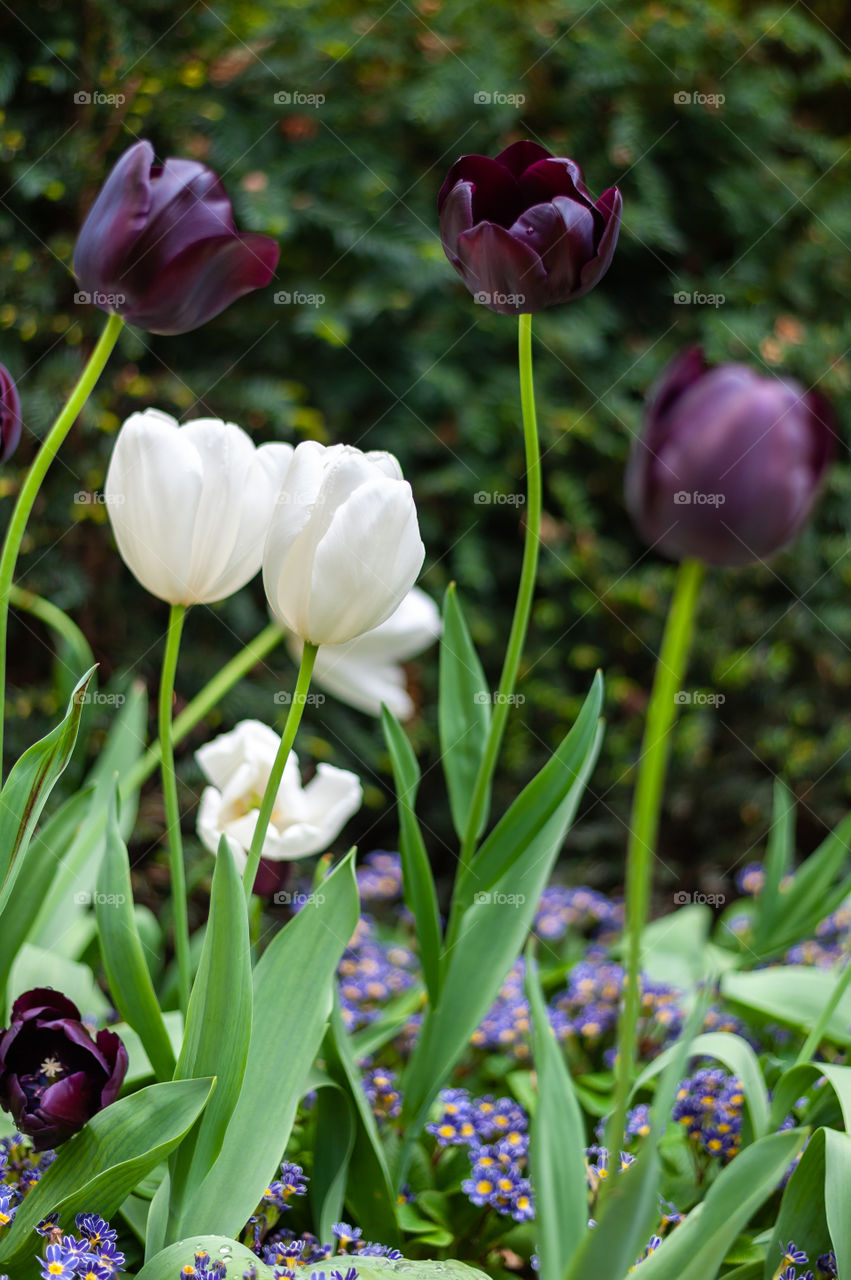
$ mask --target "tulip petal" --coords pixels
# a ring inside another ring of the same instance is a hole
[[[281,739],[270,726],[255,720],[241,721],[232,732],[220,735],[197,749],[195,758],[205,776],[215,789],[223,791],[233,773],[247,755],[253,763],[259,761],[265,764],[268,776]]]
[[[507,227],[514,221],[523,206],[516,180],[506,166],[493,159],[480,155],[466,155],[453,164],[439,193],[437,205],[439,214],[443,211],[444,203],[457,182],[469,183],[472,191],[471,202],[473,221],[490,220]]]
[[[612,212],[598,243],[596,257],[582,268],[580,279],[580,287],[575,297],[581,297],[597,284],[610,266],[618,240],[621,222],[622,197],[618,189],[612,188],[601,197],[601,202],[605,199]]]
[[[579,165],[571,159],[562,157],[549,157],[534,164],[523,173],[519,183],[524,207],[546,202],[557,196],[566,196],[592,210],[601,231],[604,225],[603,216],[595,208]]]
[[[150,332],[171,335],[189,332],[216,316],[244,294],[269,284],[279,258],[279,246],[271,238],[257,234],[214,237],[191,245],[166,265],[153,280],[146,292],[121,311],[128,322]]]
[[[552,153],[540,144],[530,140],[521,140],[512,144],[495,157],[495,162],[501,164],[511,172],[515,178],[520,178],[527,169],[541,160],[553,159]]]
[[[218,237],[229,237],[237,234],[230,202],[219,178],[213,171],[196,161],[169,157],[161,167],[155,167],[151,174],[151,201],[144,227],[127,258],[122,277],[137,294],[145,290],[147,281],[164,269],[186,249],[199,242]]]
[[[152,200],[150,176],[154,155],[150,142],[140,141],[122,154],[113,168],[90,211],[79,234],[74,254],[74,274],[82,287],[91,292],[113,292],[125,260],[145,226]]]
[[[492,310],[505,315],[533,312],[546,305],[546,274],[543,263],[534,249],[512,236],[508,230],[489,222],[483,222],[459,236],[457,244],[458,267],[468,288],[475,295],[483,295],[480,300]],[[520,302],[489,301],[485,299],[524,299]]]
[[[475,221],[472,210],[473,186],[470,181],[462,181],[455,184],[449,193],[441,209],[439,219],[441,240],[445,253],[454,266],[457,261],[456,244],[459,235],[471,229]]]
[[[36,988],[28,991],[17,998],[12,1007],[10,1018],[11,1023],[44,1014],[59,1018],[80,1019],[80,1012],[76,1005],[61,993],[51,988]]]

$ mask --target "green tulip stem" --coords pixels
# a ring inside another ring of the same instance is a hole
[[[243,878],[246,900],[250,899],[269,825],[282,780],[286,763],[293,745],[302,715],[319,646],[305,642],[303,649],[297,680],[290,704],[280,744],[264,793],[248,856]]]
[[[520,389],[526,463],[527,495],[524,549],[517,597],[507,647],[484,750],[475,783],[459,859],[459,888],[468,882],[481,826],[485,820],[488,797],[511,705],[530,617],[537,571],[542,503],[542,473],[534,392],[532,350],[532,316],[523,313],[519,318],[518,345]],[[463,905],[463,895],[457,894],[458,899]]]
[[[121,317],[111,314],[103,331],[69,398],[46,436],[24,481],[11,516],[0,558],[0,774],[2,774],[3,722],[5,712],[7,629],[11,587],[27,523],[42,483],[51,464],[93,390],[115,345],[123,324]]]
[[[176,775],[175,771],[172,711],[176,670],[180,643],[186,611],[185,605],[171,605],[159,693],[158,729],[161,748],[162,781],[165,807],[167,837],[170,857],[174,928],[174,942],[178,968],[178,983],[180,1008],[185,1017],[188,1006],[191,980],[186,881],[181,832]]]
[[[795,1061],[795,1067],[812,1061],[832,1018],[851,982],[851,954],[846,959],[845,963],[832,992],[804,1043]]]
[[[619,1022],[613,1110],[607,1132],[607,1148],[616,1155],[622,1146],[628,1101],[635,1068],[637,1028],[640,1010],[641,940],[648,909],[664,782],[671,743],[671,731],[677,715],[678,699],[685,678],[698,597],[704,569],[701,561],[685,560],[680,565],[657,664],[643,738],[627,848],[625,937],[626,943],[624,1001]]]
[[[271,623],[260,632],[214,676],[174,719],[172,727],[173,742],[180,742],[218,704],[225,694],[278,646],[285,634],[277,624]],[[161,760],[161,742],[155,741],[128,771],[121,784],[121,798],[131,794],[153,774]]]

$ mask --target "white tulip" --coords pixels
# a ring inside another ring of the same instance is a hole
[[[401,664],[419,654],[441,635],[442,625],[439,611],[433,600],[419,588],[414,587],[391,616],[378,627],[344,644],[321,646],[313,670],[313,681],[322,689],[359,710],[375,716],[379,716],[383,702],[398,720],[408,720],[416,710],[406,688],[406,674]],[[292,634],[287,642],[295,660],[301,659],[302,643]]]
[[[201,747],[194,756],[210,785],[202,793],[197,820],[197,834],[209,852],[216,853],[221,835],[227,836],[238,870],[244,871],[261,803],[281,739],[274,730],[260,722],[247,720]],[[360,808],[363,796],[360,780],[355,773],[319,763],[315,777],[303,787],[296,754],[290,751],[261,855],[269,861],[287,861],[322,852],[332,843],[351,816]]]
[[[297,446],[276,505],[263,556],[263,577],[267,598],[275,617],[307,643],[339,645],[376,628],[396,610],[416,580],[424,557],[413,496],[396,459],[388,453],[365,453],[348,445],[325,447],[312,441]]]
[[[256,447],[247,433],[234,424],[212,419],[198,419],[180,426],[169,414],[152,409],[132,415],[120,429],[107,473],[105,488],[106,505],[120,554],[133,573],[148,591],[171,604],[188,605],[218,601],[232,594],[254,577],[261,565],[263,546],[276,500],[293,455],[292,445],[277,443]]]

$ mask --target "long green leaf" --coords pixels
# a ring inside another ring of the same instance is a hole
[[[814,1082],[824,1077],[839,1103],[846,1131],[851,1132],[851,1067],[820,1062],[816,1063],[803,1063],[786,1071],[775,1086],[771,1103],[770,1126],[777,1129],[792,1109],[795,1103]]]
[[[245,1074],[220,1154],[206,1178],[187,1201],[182,1219],[200,1233],[215,1231],[236,1235],[253,1213],[284,1154],[304,1081],[317,1053],[330,1011],[335,970],[356,925],[359,903],[352,854],[348,855],[271,943],[254,970],[254,1017]]]
[[[728,1251],[736,1238],[779,1183],[789,1165],[806,1140],[806,1130],[795,1129],[766,1136],[743,1151],[720,1173],[703,1200],[642,1265],[642,1280],[714,1280]]]
[[[721,981],[721,994],[733,1003],[764,1014],[784,1024],[803,1030],[812,1030],[841,975],[813,967],[783,965],[749,972],[730,972],[723,975]],[[851,1044],[851,991],[846,991],[832,1015],[823,1038],[843,1046]]]
[[[355,1139],[355,1124],[353,1104],[348,1092],[329,1078],[317,1091],[313,1145],[313,1164],[310,1182],[310,1195],[314,1213],[314,1223],[319,1241],[329,1241],[333,1238],[332,1226],[342,1219],[345,1189],[349,1174],[349,1165]]]
[[[445,977],[438,1006],[427,1011],[422,1030],[403,1081],[408,1145],[421,1127],[431,1103],[466,1048],[473,1031],[493,1001],[500,986],[525,941],[541,895],[547,883],[599,753],[603,726],[594,724],[582,759],[560,770],[559,802],[545,805],[535,781],[527,787],[485,843],[473,870],[483,861],[485,876],[471,906],[464,911],[454,945],[447,955]],[[589,699],[598,709],[601,686],[597,679]],[[501,836],[500,831],[511,831],[511,841]],[[549,781],[551,761],[543,768]]]
[[[851,1184],[851,1136],[831,1129],[825,1129],[825,1175],[824,1188],[825,1208],[830,1238],[837,1262],[837,1273],[840,1280],[847,1280],[851,1275],[851,1216],[848,1212],[848,1189]]]
[[[21,948],[13,963],[8,986],[8,1006],[20,994],[35,987],[51,986],[61,991],[78,1006],[83,1016],[103,1017],[109,1012],[110,1004],[100,989],[91,968],[86,963],[71,961],[50,951],[25,943]]]
[[[219,1154],[239,1100],[246,1069],[252,1026],[253,1000],[248,915],[240,878],[226,837],[221,836],[212,883],[209,917],[201,959],[190,997],[183,1043],[174,1076],[179,1080],[215,1075],[217,1088],[196,1130],[182,1145],[172,1160],[171,1177],[173,1190],[168,1231],[171,1238],[178,1238],[192,1221],[181,1217],[181,1205],[191,1198],[213,1166]]]
[[[771,937],[776,920],[781,916],[786,895],[781,894],[781,885],[784,878],[792,869],[795,835],[794,821],[795,813],[795,797],[781,778],[777,778],[774,785],[772,819],[764,865],[765,877],[763,887],[756,900],[756,911],[754,919],[754,942],[756,951]]]
[[[391,758],[396,790],[400,829],[400,844],[405,902],[414,917],[424,978],[431,1002],[436,1004],[440,989],[441,930],[436,888],[427,852],[415,813],[416,798],[420,780],[420,770],[412,748],[401,726],[387,707],[383,705],[381,718],[383,731]]]
[[[814,1259],[829,1250],[830,1242],[825,1206],[826,1179],[825,1174],[825,1129],[819,1129],[811,1137],[784,1190],[778,1215],[769,1241],[764,1264],[764,1280],[772,1280],[780,1267],[786,1243],[791,1240]]]
[[[447,787],[453,824],[460,840],[464,836],[476,779],[485,748],[491,715],[491,695],[453,583],[449,585],[444,598],[443,631],[440,645],[438,723],[442,765]],[[483,807],[478,838],[486,821],[490,802]]]
[[[101,952],[111,994],[116,1008],[124,1020],[137,1031],[158,1079],[169,1079],[174,1075],[175,1059],[145,958],[136,923],[128,853],[118,829],[116,795],[114,791],[110,803],[104,852],[95,897],[95,908]]]
[[[95,670],[91,668],[76,685],[63,720],[47,735],[28,749],[13,767],[0,793],[0,912],[1,916],[25,861],[27,850],[41,812],[57,780],[69,762],[76,740],[86,690]]]
[[[585,1159],[586,1138],[584,1122],[564,1056],[551,1027],[532,952],[526,949],[526,990],[532,1018],[534,1063],[536,1069],[538,1100],[531,1122],[530,1143],[531,1178],[535,1191],[538,1260],[540,1280],[563,1280],[570,1259],[579,1247],[587,1229],[587,1189]]]
[[[197,1120],[208,1098],[213,1083],[210,1079],[160,1083],[117,1101],[94,1117],[81,1132],[60,1148],[56,1159],[17,1209],[14,1224],[0,1242],[0,1264],[13,1280],[31,1275],[34,1229],[39,1220],[56,1209],[67,1223],[78,1212],[96,1210],[105,1217],[112,1216],[139,1181],[169,1154]]]

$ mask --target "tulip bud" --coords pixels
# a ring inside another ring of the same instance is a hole
[[[37,1152],[56,1147],[79,1131],[92,1117],[116,1099],[128,1066],[127,1050],[117,1034],[103,1029],[94,1036],[81,1020],[78,1008],[62,994],[49,988],[34,989],[17,998],[12,1008],[9,1028],[0,1033],[0,1105],[12,1115],[18,1129],[31,1137]]]
[[[643,435],[633,442],[626,471],[626,503],[642,537],[671,559],[697,558],[711,564],[735,566],[769,558],[794,538],[810,514],[834,451],[833,416],[824,399],[794,381],[760,375],[742,363],[708,367],[700,348],[688,348],[667,367],[649,400]]]
[[[246,293],[270,283],[280,252],[275,241],[263,235],[237,233],[229,199],[217,174],[198,162],[170,157],[162,166],[153,165],[154,153],[150,142],[142,141],[128,148],[119,158],[92,207],[77,239],[73,269],[86,301],[124,317],[131,324],[157,334],[181,334],[201,326]]]
[[[324,645],[318,652],[312,675],[314,684],[361,711],[379,717],[384,704],[398,720],[408,720],[414,715],[415,706],[406,689],[406,672],[402,664],[419,654],[441,635],[442,625],[439,611],[433,600],[419,588],[414,587],[391,616],[377,628],[341,645]],[[297,636],[289,636],[288,645],[296,660],[300,660],[303,647]]]
[[[15,383],[5,366],[0,363],[0,463],[6,462],[13,454],[19,442],[22,428],[20,400]]]
[[[172,604],[212,603],[231,595],[254,577],[260,568],[264,542],[277,495],[292,457],[292,446],[280,442],[257,447],[241,427],[213,419],[199,419],[180,426],[170,415],[153,409],[132,415],[120,429],[107,473],[105,488],[106,507],[121,556],[147,591]]]
[[[277,618],[306,643],[340,645],[378,626],[395,611],[415,582],[425,556],[410,485],[403,480],[398,461],[388,453],[364,453],[354,447],[339,445],[326,448],[313,441],[297,446],[273,515],[263,556],[263,579],[269,606]]]
[[[210,852],[216,854],[222,834],[226,835],[238,869],[243,872],[259,815],[260,805],[282,740],[277,733],[259,721],[241,721],[231,732],[220,735],[196,751],[196,761],[210,784],[202,794],[197,817],[197,829],[200,840]],[[288,757],[263,848],[254,891],[264,896],[281,888],[285,878],[274,870],[277,864],[320,853],[331,844],[362,803],[362,787],[355,773],[321,763],[309,784],[302,786],[297,755],[291,751]]]
[[[535,142],[523,141],[513,144],[493,159],[480,155],[462,156],[451,168],[437,199],[443,250],[477,301],[502,314],[530,313],[583,296],[603,277],[611,262],[619,233],[622,199],[617,188],[609,188],[595,204],[586,188],[580,166],[570,159],[555,156]]]

